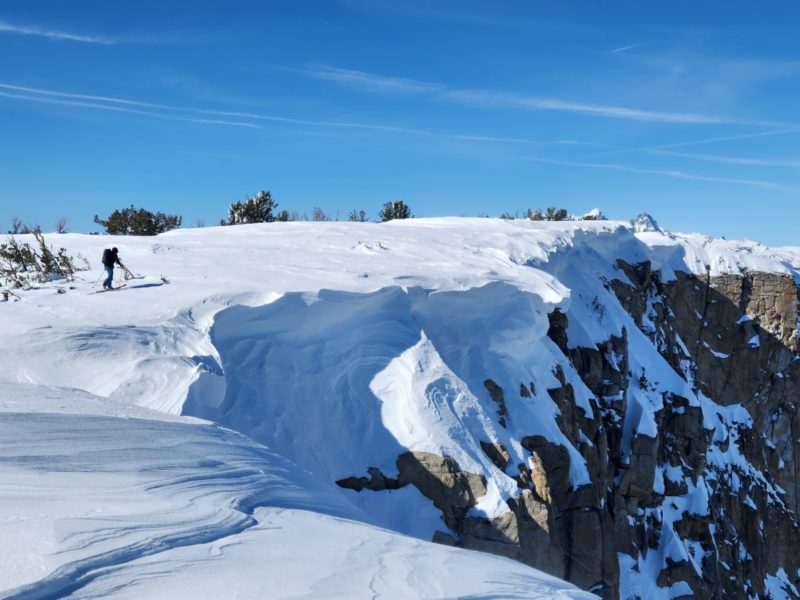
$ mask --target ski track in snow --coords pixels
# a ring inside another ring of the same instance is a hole
[[[450,455],[465,469],[486,474],[489,491],[474,511],[487,517],[500,514],[517,485],[480,450],[481,438],[504,443],[516,465],[526,459],[519,436],[538,434],[565,445],[572,456],[570,477],[574,488],[588,481],[581,457],[555,426],[556,409],[545,389],[557,386],[552,367],[561,364],[583,407],[591,395],[547,336],[547,313],[558,305],[570,315],[570,344],[595,344],[628,329],[633,369],[657,378],[657,388],[693,397],[686,383],[667,367],[652,373],[646,338],[623,313],[592,317],[591,300],[604,300],[601,278],[625,277],[613,268],[615,260],[650,260],[666,279],[676,270],[716,274],[750,269],[791,274],[800,282],[800,248],[771,249],[754,242],[715,240],[703,236],[636,231],[619,222],[542,223],[456,218],[386,223],[286,223],[175,231],[153,238],[112,238],[124,262],[144,280],[113,294],[87,295],[102,269],[81,273],[75,291],[57,295],[49,283],[19,294],[22,299],[0,305],[0,357],[0,518],[6,542],[0,541],[0,598],[110,597],[319,597],[579,598],[592,596],[522,565],[490,556],[437,546],[373,527],[378,525],[428,539],[435,529],[445,529],[431,503],[412,488],[368,496],[330,486],[332,481],[375,466],[392,476],[397,455],[408,449]],[[659,394],[632,393],[625,437],[649,430]],[[45,238],[96,261],[111,238],[69,234]],[[497,426],[495,405],[482,384],[488,376],[507,390],[508,426]],[[522,381],[536,384],[531,399],[511,393]],[[633,587],[642,583],[623,571],[623,584]],[[248,438],[202,419],[245,433]]]

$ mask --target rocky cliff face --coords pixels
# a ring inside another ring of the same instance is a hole
[[[464,472],[452,458],[412,451],[397,457],[398,478],[390,478],[373,468],[368,477],[349,477],[338,484],[365,492],[414,485],[440,509],[449,532],[436,533],[435,541],[496,553],[522,561],[610,599],[658,597],[765,598],[778,589],[789,597],[799,597],[800,531],[798,524],[798,490],[800,369],[798,331],[798,289],[791,275],[755,272],[713,277],[678,273],[667,281],[646,262],[631,264],[618,261],[616,275],[598,281],[609,294],[588,304],[592,317],[602,322],[606,311],[623,309],[627,319],[617,334],[596,345],[579,344],[570,339],[572,319],[586,319],[584,307],[550,313],[548,336],[566,360],[552,369],[559,386],[536,391],[534,381],[502,382],[485,373],[485,395],[497,405],[498,424],[504,428],[509,415],[506,401],[513,393],[535,402],[554,402],[558,409],[557,426],[585,461],[591,483],[570,486],[570,454],[565,447],[537,434],[519,438],[528,460],[513,465],[506,447],[488,438],[481,447],[497,468],[516,480],[519,492],[507,501],[509,512],[490,520],[470,510],[486,491],[482,474]],[[590,413],[575,401],[575,390],[564,370],[572,370],[592,393]],[[686,385],[682,394],[664,385],[664,378],[679,377]],[[644,417],[642,406],[653,407]]]

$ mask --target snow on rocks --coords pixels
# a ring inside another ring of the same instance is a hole
[[[372,551],[396,545],[385,584],[419,594],[438,589],[426,570],[409,577],[401,568],[416,554],[445,565],[442,594],[454,594],[468,583],[481,593],[489,580],[477,566],[474,579],[460,577],[454,552],[333,518],[334,514],[428,539],[445,529],[430,499],[411,487],[380,492],[369,498],[333,486],[333,482],[375,468],[386,478],[396,476],[398,456],[409,451],[441,455],[485,479],[485,492],[470,508],[469,518],[504,519],[527,476],[547,485],[540,454],[552,447],[564,465],[564,488],[578,500],[576,515],[589,516],[592,467],[585,457],[596,441],[582,429],[566,436],[562,427],[568,408],[589,422],[595,413],[620,419],[620,461],[624,468],[638,444],[655,438],[667,396],[686,400],[672,411],[702,410],[709,431],[722,436],[728,413],[695,393],[690,364],[682,377],[655,349],[658,298],[647,296],[641,330],[618,301],[608,282],[631,280],[616,261],[649,262],[666,282],[681,272],[703,277],[760,270],[800,279],[800,250],[662,232],[651,218],[628,223],[599,220],[552,222],[444,218],[372,223],[281,223],[173,231],[155,238],[113,238],[126,265],[144,277],[115,294],[88,296],[97,268],[71,293],[56,295],[49,283],[19,294],[21,301],[0,305],[2,323],[0,397],[10,438],[0,438],[1,467],[18,488],[0,486],[0,504],[12,513],[19,542],[2,547],[13,569],[0,568],[5,588],[32,595],[66,589],[76,581],[86,595],[180,588],[187,572],[208,590],[206,560],[225,571],[249,573],[253,565],[242,557],[252,552],[273,552],[269,524],[319,537],[327,553],[352,552],[360,565],[351,585],[334,573],[342,566],[334,560],[319,564],[320,580],[291,592],[310,595],[327,581],[348,598],[381,583],[375,565],[345,540],[351,535]],[[618,558],[623,590],[649,590],[641,578],[662,571],[667,557],[689,562],[700,551],[666,535],[658,551],[638,559]],[[571,350],[606,347],[600,359],[620,383],[616,396],[596,396],[569,361]],[[682,485],[680,469],[657,468],[634,482],[643,493]],[[99,257],[110,238],[70,234],[58,237],[69,252]],[[81,498],[74,511],[59,513],[26,536],[24,526],[62,497]],[[692,483],[678,513],[703,514],[703,489]],[[555,308],[565,314],[567,346],[560,347],[548,335]],[[523,569],[521,579],[533,595],[542,575],[505,562],[501,569]],[[710,460],[732,461],[758,479],[734,447],[727,458],[710,449]],[[486,453],[487,444],[508,454],[503,465]],[[276,584],[247,576],[243,590]],[[295,542],[298,555],[309,556],[315,550],[302,540]],[[413,522],[398,516],[402,507],[422,516]],[[84,500],[76,491],[92,485],[96,493]],[[684,593],[689,585],[681,582],[664,589]],[[556,392],[569,387],[569,408]],[[43,417],[29,418],[47,398]],[[153,575],[166,563],[168,572],[156,579]],[[82,474],[98,472],[96,483]]]
[[[661,230],[656,221],[651,215],[643,212],[633,219],[631,220],[631,224],[636,232],[660,232]]]

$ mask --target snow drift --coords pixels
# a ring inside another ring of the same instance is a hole
[[[689,372],[676,372],[654,344],[657,298],[653,297],[641,325],[620,305],[610,281],[629,280],[618,264],[649,264],[665,283],[688,274],[704,277],[759,271],[800,279],[800,250],[663,232],[655,226],[604,221],[550,223],[480,219],[433,219],[385,223],[284,223],[173,231],[154,238],[114,238],[123,260],[140,277],[118,292],[88,296],[99,267],[63,295],[46,283],[1,306],[3,368],[0,379],[2,480],[0,498],[10,534],[0,548],[0,588],[7,597],[208,596],[227,590],[213,572],[235,579],[244,596],[280,587],[286,597],[442,597],[474,594],[489,597],[583,597],[576,589],[516,562],[427,543],[434,535],[459,536],[443,519],[438,503],[414,485],[360,492],[336,486],[334,482],[375,469],[388,480],[399,477],[397,456],[414,451],[451,458],[462,471],[483,477],[483,492],[464,517],[493,522],[506,518],[531,465],[531,439],[565,449],[564,486],[576,496],[596,483],[586,449],[595,443],[582,432],[564,433],[564,409],[549,391],[570,386],[570,406],[590,418],[602,403],[613,412],[615,400],[598,398],[575,366],[570,350],[626,339],[626,356],[607,353],[608,360],[628,372],[620,418],[620,461],[630,461],[640,440],[656,436],[667,397],[680,397],[702,413],[715,437],[747,422],[746,412],[721,407],[697,392]],[[668,560],[700,562],[691,543],[664,535],[655,551],[635,559],[620,553],[617,566],[622,597],[686,594],[689,582],[656,582]],[[107,238],[69,234],[57,238],[71,252],[99,258]],[[687,507],[702,515],[708,506],[695,482],[661,521],[671,526]],[[567,317],[566,346],[555,343],[551,316],[556,309]],[[754,473],[752,465],[732,450],[708,458]],[[488,443],[508,453],[503,465],[486,450]],[[263,573],[257,555],[275,567]],[[346,577],[341,555],[353,558]],[[659,465],[653,477],[670,477]]]

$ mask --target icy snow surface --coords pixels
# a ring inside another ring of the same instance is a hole
[[[436,510],[414,487],[380,493],[344,491],[332,483],[375,467],[393,477],[397,455],[410,449],[452,456],[463,469],[486,475],[488,492],[473,510],[491,517],[503,513],[517,483],[491,463],[480,448],[481,439],[505,444],[514,466],[528,459],[518,440],[527,435],[541,435],[568,448],[572,487],[589,482],[584,460],[555,425],[558,410],[545,391],[558,385],[554,369],[561,364],[581,406],[588,408],[591,395],[547,335],[548,313],[558,306],[570,316],[570,344],[592,344],[628,329],[634,381],[646,373],[650,388],[631,390],[625,436],[652,435],[663,390],[692,397],[687,384],[672,371],[645,366],[647,338],[617,312],[597,312],[606,297],[600,278],[625,277],[613,268],[616,260],[650,260],[667,275],[678,269],[703,274],[755,269],[799,275],[800,249],[771,249],[758,244],[634,229],[630,224],[610,221],[548,223],[448,218],[385,223],[281,223],[175,231],[155,237],[129,238],[69,234],[45,236],[50,243],[87,257],[94,267],[62,295],[55,292],[62,283],[43,284],[0,306],[0,524],[0,597],[45,598],[74,593],[75,597],[455,597],[589,597],[566,584],[509,560],[426,543],[435,530],[447,531]],[[113,245],[137,277],[120,291],[90,296],[99,283],[101,249]],[[489,377],[507,391],[508,423],[503,427],[483,382]],[[513,393],[523,382],[532,388],[530,398]],[[642,585],[623,571],[623,587]]]

